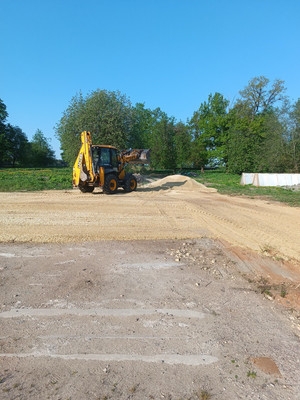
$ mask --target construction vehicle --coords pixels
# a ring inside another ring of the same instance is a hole
[[[118,188],[123,188],[125,192],[131,192],[137,190],[137,181],[134,175],[125,171],[126,164],[149,164],[150,160],[150,149],[132,149],[120,151],[115,147],[110,145],[93,145],[90,132],[85,131],[81,133],[81,147],[73,168],[73,187],[78,187],[83,192],[93,192],[95,187],[100,187],[105,194],[113,194],[117,192]]]

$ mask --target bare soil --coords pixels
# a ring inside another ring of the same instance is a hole
[[[269,201],[221,195],[187,177],[175,175],[139,187],[136,192],[126,194],[122,191],[110,197],[97,190],[92,194],[83,194],[76,190],[64,191],[1,193],[0,224],[0,399],[7,399],[229,399],[300,399],[300,228],[300,210]]]

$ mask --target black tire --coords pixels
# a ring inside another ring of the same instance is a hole
[[[106,176],[104,185],[103,190],[103,192],[106,194],[114,194],[117,192],[118,186],[118,181],[117,177],[113,174],[110,174]]]
[[[92,193],[94,190],[94,186],[80,185],[78,186],[81,192],[84,193]]]
[[[131,192],[136,190],[137,188],[137,181],[134,175],[130,174],[129,175],[125,177],[125,179],[124,188],[125,192]]]

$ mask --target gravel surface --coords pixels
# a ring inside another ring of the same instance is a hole
[[[189,178],[175,175],[141,186],[135,193],[108,196],[101,193],[83,194],[76,190],[18,193],[1,193],[0,228],[0,305],[0,399],[151,399],[300,399],[300,379],[299,326],[300,292],[299,209],[260,200],[222,196]]]

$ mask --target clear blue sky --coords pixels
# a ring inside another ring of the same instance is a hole
[[[30,141],[37,129],[41,130],[59,157],[60,151],[54,128],[71,101],[72,97],[81,91],[85,95],[97,89],[118,90],[129,97],[133,105],[139,101],[152,109],[159,107],[169,115],[185,123],[206,99],[210,93],[218,92],[232,102],[253,77],[264,75],[272,81],[279,79],[285,81],[288,95],[293,103],[300,98],[300,0],[0,0],[1,21],[0,26],[1,55],[0,72],[0,97],[6,106],[9,114],[8,122],[21,128]]]

